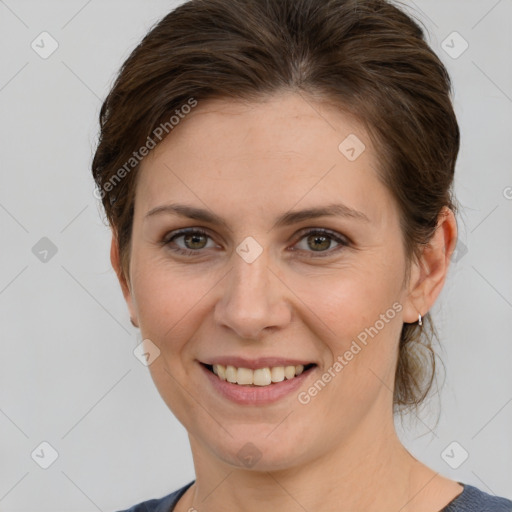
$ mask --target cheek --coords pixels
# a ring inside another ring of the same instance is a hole
[[[206,314],[205,310],[207,293],[218,280],[201,277],[191,272],[180,271],[172,267],[167,263],[146,260],[143,265],[138,265],[133,287],[137,305],[137,309],[141,334],[144,339],[149,339],[160,349],[160,354],[149,366],[151,377],[162,399],[181,423],[188,425],[194,424],[192,419],[204,413],[191,397],[197,394],[188,375],[191,356],[187,351],[192,346],[189,342],[194,336],[201,323],[200,318]],[[208,424],[209,418],[202,418],[202,423]]]
[[[316,315],[310,317],[317,327],[311,327],[322,339],[326,353],[325,362],[326,370],[338,361],[338,367],[333,372],[338,378],[333,379],[332,390],[342,402],[350,403],[354,406],[360,406],[372,400],[384,385],[392,389],[393,384],[398,342],[402,326],[401,281],[400,260],[393,263],[377,266],[372,263],[355,265],[319,278],[304,278],[297,281],[294,290]]]
[[[401,281],[399,280],[400,270],[397,265],[376,266],[370,260],[366,265],[362,258],[358,263],[337,269],[331,269],[323,275],[290,276],[289,280],[294,292],[317,316],[323,326],[322,332],[325,332],[330,339],[339,340],[339,348],[343,349],[348,339],[355,337],[366,328],[371,326],[401,298]],[[388,316],[394,318],[397,312],[395,307]],[[371,260],[373,256],[369,256],[363,259]],[[333,346],[337,347],[338,343],[334,342]]]
[[[365,414],[377,404],[388,407],[392,400],[398,341],[402,326],[401,313],[402,307],[391,285],[386,288],[378,288],[370,283],[365,284],[356,280],[346,282],[332,293],[329,300],[322,303],[318,297],[317,307],[322,308],[325,314],[322,319],[330,328],[328,335],[322,341],[328,350],[324,367],[318,377],[325,385],[316,381],[311,388],[302,390],[306,395],[301,395],[304,400],[311,399],[315,412],[314,416],[326,418],[326,427],[334,437],[340,434],[341,430],[349,432],[360,422]]]
[[[136,269],[133,290],[142,335],[154,341],[159,347],[174,351],[180,349],[180,340],[188,340],[196,323],[193,318],[201,314],[202,305],[206,296],[216,281],[210,278],[205,278],[197,275],[196,271],[173,267],[168,262],[145,260],[140,259],[134,267]]]

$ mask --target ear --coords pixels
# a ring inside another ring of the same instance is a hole
[[[118,238],[114,230],[112,230],[112,237],[110,255],[110,259],[119,281],[123,295],[127,304],[129,310],[131,323],[135,327],[139,327],[137,320],[137,316],[133,301],[130,284],[123,274],[120,259]]]
[[[408,295],[404,305],[403,322],[412,323],[418,321],[418,314],[424,315],[430,310],[444,286],[452,254],[455,248],[457,237],[457,225],[453,211],[447,207],[444,207],[438,217],[438,222],[436,230],[429,243],[425,245],[418,261],[412,264],[408,290]]]

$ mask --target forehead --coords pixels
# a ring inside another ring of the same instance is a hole
[[[367,147],[372,145],[361,123],[352,115],[341,110],[341,106],[322,100],[321,102],[303,94],[284,92],[253,102],[223,98],[202,101],[176,124],[170,134],[151,155],[150,159],[170,148],[179,144],[184,148],[187,143],[199,150],[204,146],[213,141],[218,150],[209,146],[207,151],[211,154],[225,151],[225,146],[218,146],[220,134],[231,134],[231,139],[225,141],[231,152],[244,154],[252,149],[258,150],[260,157],[263,149],[266,154],[299,149],[304,156],[311,147],[323,141],[324,150],[332,149],[337,150],[340,137],[351,133],[364,140]],[[327,133],[331,136],[325,139]]]
[[[242,203],[246,209],[265,211],[272,205],[290,208],[299,201],[305,207],[329,200],[343,201],[353,208],[366,209],[368,216],[381,215],[376,209],[389,207],[389,196],[377,177],[377,156],[366,132],[355,118],[342,112],[330,103],[315,101],[301,94],[280,94],[255,103],[220,99],[200,102],[144,160],[141,165],[136,194],[136,209],[140,214],[160,204],[186,196],[195,204],[202,202],[220,207]]]

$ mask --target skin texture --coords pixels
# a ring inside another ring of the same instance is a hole
[[[215,99],[200,103],[142,163],[136,194],[129,280],[122,278],[115,232],[110,255],[134,324],[160,349],[160,356],[148,367],[160,395],[189,433],[197,480],[176,507],[177,512],[193,507],[200,512],[227,510],[335,511],[374,511],[391,510],[436,512],[463,490],[460,485],[439,475],[412,457],[398,440],[393,423],[392,393],[401,323],[414,322],[431,308],[444,284],[456,237],[456,224],[452,211],[444,210],[431,243],[424,248],[421,264],[413,264],[409,281],[405,279],[406,262],[397,206],[377,174],[379,160],[363,127],[331,105],[294,93],[283,93],[254,104]],[[265,406],[237,405],[220,396],[210,384],[198,362],[224,355],[293,357],[317,363],[300,390],[307,390],[350,346],[356,336],[374,323],[396,303],[401,309],[307,405],[299,403],[296,393]],[[284,227],[275,226],[276,217],[284,213],[333,203],[342,203],[365,214],[369,221],[346,217],[320,217]],[[226,226],[168,214],[144,217],[151,208],[170,203],[186,204],[211,211],[226,220]],[[204,228],[209,236],[187,244],[183,235],[166,246],[160,242],[170,233],[186,227]],[[350,134],[355,134],[367,147],[355,161],[349,161],[337,146]],[[349,240],[345,247],[332,238],[324,245],[308,237],[305,228],[327,229]],[[250,264],[235,250],[250,235],[264,251]],[[262,457],[249,469],[236,454],[250,441]],[[197,251],[191,256],[177,254],[172,247]]]

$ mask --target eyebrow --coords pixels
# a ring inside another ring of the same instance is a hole
[[[362,212],[351,208],[343,204],[331,204],[326,206],[286,212],[278,217],[273,227],[282,227],[292,225],[302,221],[326,216],[333,217],[346,217],[365,222],[370,222],[370,219]],[[221,225],[229,229],[227,222],[221,217],[208,210],[181,204],[173,204],[160,205],[147,212],[145,219],[161,214],[166,214],[177,215],[204,222],[217,225]]]

